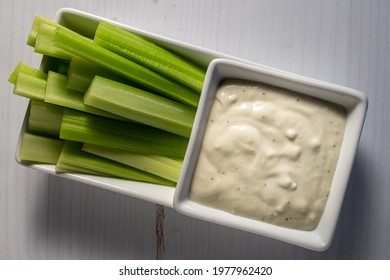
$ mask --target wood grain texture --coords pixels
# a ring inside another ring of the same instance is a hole
[[[0,45],[0,220],[0,259],[153,259],[157,257],[156,220],[156,205],[140,200],[38,172],[18,165],[14,159],[15,148],[27,101],[11,94],[12,88],[7,80],[13,68],[20,60],[38,66],[40,59],[25,43],[34,14],[38,13],[51,18],[60,7],[70,7],[86,11],[148,31],[292,72],[354,88],[365,92],[370,100],[366,121],[334,240],[328,251],[317,253],[263,237],[189,218],[165,207],[163,223],[164,249],[158,258],[173,259],[390,259],[390,223],[388,217],[390,210],[390,121],[388,109],[390,105],[390,1],[339,0],[253,1],[224,0],[212,1],[201,0],[175,1],[152,0],[48,1],[0,0],[0,32],[2,39]]]

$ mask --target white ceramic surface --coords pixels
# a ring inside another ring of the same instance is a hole
[[[277,239],[313,250],[324,250],[328,248],[331,242],[344,197],[366,113],[367,105],[367,98],[362,92],[327,83],[259,67],[253,65],[225,59],[217,59],[212,61],[208,69],[199,107],[182,171],[174,197],[174,208],[184,214],[212,222],[266,236]],[[346,106],[347,112],[347,119],[345,133],[326,208],[318,226],[313,231],[305,231],[290,229],[242,217],[196,203],[188,199],[192,178],[206,125],[213,102],[216,90],[222,80],[229,78],[236,78],[257,81],[288,89]]]

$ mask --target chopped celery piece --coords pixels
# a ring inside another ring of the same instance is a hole
[[[110,79],[124,82],[127,80],[121,76],[110,71],[93,63],[87,61],[76,56],[71,59],[69,66],[67,74],[67,88],[78,91],[84,93],[88,88],[93,79],[96,75],[102,76]]]
[[[52,25],[44,23],[41,23],[39,26],[36,38],[35,46],[34,47],[34,51],[41,54],[54,57],[56,58],[69,60],[72,58],[72,54],[62,49],[57,47],[52,43],[52,39],[55,33],[56,29],[56,27]]]
[[[91,169],[79,166],[77,164],[75,165],[65,162],[61,159],[59,160],[58,160],[55,166],[55,168],[56,172],[61,173],[74,173],[83,174],[94,175],[101,176],[110,177],[112,176],[103,172],[96,171]]]
[[[193,107],[179,103],[163,97],[123,84],[104,78],[96,76],[84,96],[84,104],[92,106],[116,114],[129,119],[155,127],[166,131],[186,137],[190,136],[191,131],[196,111]]]
[[[65,141],[62,151],[58,160],[59,164],[64,164],[68,166],[73,166],[73,168],[79,167],[83,170],[87,169],[125,179],[141,181],[170,186],[174,186],[174,183],[170,181],[152,174],[127,166],[123,164],[119,163],[82,151],[82,143],[70,141]]]
[[[39,78],[46,80],[47,78],[47,73],[46,73],[41,70],[37,69],[32,66],[28,64],[23,62],[19,62],[16,67],[15,67],[8,80],[10,83],[15,84],[16,82],[17,77],[19,73],[24,73],[34,77]]]
[[[60,137],[64,139],[121,149],[138,153],[156,154],[174,157],[184,157],[188,142],[187,138],[172,134],[164,131],[140,124],[105,118],[73,110],[64,109],[62,122],[61,126]]]
[[[64,141],[60,139],[56,138],[52,138],[44,136],[32,134],[33,133],[23,132],[22,136],[18,156],[21,161],[25,161],[39,163],[51,164],[55,164],[57,161],[61,152]]]
[[[189,88],[182,85],[132,61],[101,47],[96,45],[88,38],[64,28],[57,28],[56,34],[54,36],[53,41],[55,45],[65,50],[90,62],[95,63],[125,77],[134,82],[149,89],[174,100],[196,107],[199,101],[199,94]]]
[[[69,108],[102,116],[112,118],[119,119],[123,119],[123,118],[111,113],[89,106],[84,104],[83,95],[76,91],[71,90],[66,87],[67,81],[67,77],[64,75],[55,72],[49,71],[47,81],[46,92],[44,101],[53,104],[58,105]]]
[[[27,98],[39,100],[44,100],[45,97],[47,81],[45,80],[32,75],[21,72],[20,71],[17,75],[13,93],[16,95],[22,96]]]
[[[42,22],[43,23],[48,24],[55,27],[61,27],[61,25],[55,22],[40,15],[35,15],[33,23],[27,40],[27,45],[34,47],[36,43],[36,40],[39,28]]]
[[[79,174],[92,175],[104,177],[112,177],[111,175],[93,170],[76,166],[66,164],[61,162],[59,165],[58,162],[55,166],[55,171],[58,173],[68,173]]]
[[[198,66],[184,58],[149,41],[140,36],[113,25],[106,22],[100,22],[95,33],[94,43],[111,51],[134,61],[159,73],[177,81],[187,86],[200,93],[201,92],[205,76],[205,71]]]
[[[138,154],[117,149],[114,149],[95,145],[87,144],[83,144],[83,150],[90,153],[125,164],[152,174],[165,178],[177,183],[183,161],[182,159],[166,157],[157,155],[152,155]]]
[[[61,126],[63,107],[55,105],[36,100],[31,100],[30,108],[29,112],[28,121],[28,131],[34,133],[58,138]]]

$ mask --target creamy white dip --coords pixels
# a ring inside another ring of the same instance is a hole
[[[344,108],[335,104],[284,89],[262,84],[239,80],[226,80],[218,89],[208,122],[190,191],[190,200],[234,214],[286,227],[304,230],[312,230],[317,226],[325,207],[338,158],[345,128],[346,113]]]

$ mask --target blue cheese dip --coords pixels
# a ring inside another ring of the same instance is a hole
[[[312,97],[269,85],[247,81],[230,79],[223,82],[218,89],[208,122],[190,189],[190,200],[234,214],[280,226],[302,230],[312,230],[317,226],[325,208],[341,147],[346,123],[346,111],[344,107]]]

